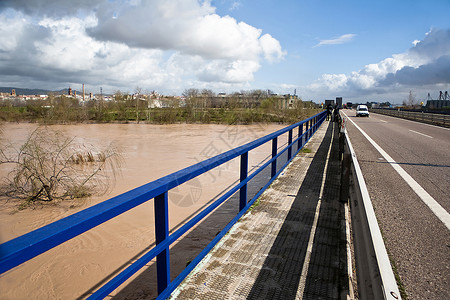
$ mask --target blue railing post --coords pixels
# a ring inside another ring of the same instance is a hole
[[[247,178],[248,170],[248,152],[247,152],[241,155],[240,178],[241,182]],[[239,211],[241,211],[247,204],[247,183],[240,188],[240,200]]]
[[[308,132],[309,128],[309,121],[306,122],[305,135],[305,143],[308,139],[309,131]]]
[[[168,193],[167,191],[159,195],[154,198],[155,226],[156,245],[164,241],[169,236],[168,215]],[[170,282],[170,270],[169,249],[168,245],[167,248],[157,255],[156,261],[157,267],[157,282],[158,294],[162,293],[166,288]]]
[[[289,146],[292,142],[293,136],[292,128],[291,130],[289,130],[288,135],[288,161],[292,156],[292,146]]]
[[[272,141],[272,158],[274,158],[277,154],[277,137],[275,137]],[[277,161],[276,159],[272,162],[271,167],[271,178],[275,177],[276,173],[277,165]]]
[[[309,127],[310,131],[309,134],[309,138],[311,138],[313,134],[313,121],[311,118],[309,122]]]
[[[300,149],[303,145],[303,136],[302,138],[303,130],[303,123],[299,126],[298,131],[298,138],[299,136],[298,143],[298,149]]]

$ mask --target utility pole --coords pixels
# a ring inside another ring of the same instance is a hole
[[[139,97],[141,93],[142,89],[141,87],[137,86],[135,89],[135,94],[134,94],[136,98],[136,121],[138,125],[139,123]]]
[[[136,119],[138,125],[139,123],[139,107],[138,109],[139,103],[139,93],[140,92],[136,93]]]

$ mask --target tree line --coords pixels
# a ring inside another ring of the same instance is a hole
[[[81,101],[76,97],[68,95],[49,95],[47,99],[32,100],[8,99],[0,101],[0,120],[20,122],[36,122],[48,124],[82,123],[97,122],[101,123],[116,122],[126,123],[131,122],[140,122],[152,124],[187,123],[250,124],[260,122],[295,123],[320,111],[317,105],[310,101],[306,102],[292,95],[279,96],[264,90],[242,91],[227,95],[214,93],[210,90],[187,89],[183,92],[182,97],[162,96],[155,93],[142,94],[138,87],[136,93],[131,94],[118,91],[107,100],[100,95],[86,101]]]

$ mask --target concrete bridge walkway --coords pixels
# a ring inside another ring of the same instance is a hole
[[[347,299],[349,288],[344,209],[344,204],[339,201],[340,185],[340,170],[338,128],[337,123],[325,122],[304,148],[311,149],[311,153],[299,153],[269,189],[264,192],[258,204],[242,218],[172,294],[171,299]]]

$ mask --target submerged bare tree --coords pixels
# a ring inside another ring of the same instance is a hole
[[[93,146],[89,147],[75,143],[74,138],[65,137],[62,133],[51,130],[47,127],[39,127],[32,132],[20,148],[16,148],[12,144],[0,145],[0,164],[11,164],[11,170],[2,186],[7,195],[22,199],[21,207],[24,208],[35,202],[46,202],[88,197],[94,194],[100,194],[106,192],[114,181],[119,170],[122,159],[119,151],[112,145],[102,151],[97,151]]]

